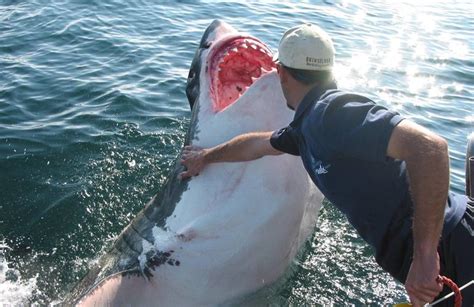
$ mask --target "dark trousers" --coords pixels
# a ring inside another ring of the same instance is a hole
[[[447,238],[443,239],[439,247],[441,274],[453,280],[460,287],[465,284],[474,279],[474,203],[472,202],[467,204],[466,212],[461,220]],[[463,307],[474,307],[474,285],[472,285],[461,291],[463,298]],[[452,297],[434,306],[454,306],[454,297]],[[439,297],[442,297],[452,291],[446,287]]]

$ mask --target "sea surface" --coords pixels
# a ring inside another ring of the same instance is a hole
[[[307,21],[319,25],[332,35],[337,52],[336,74],[341,88],[362,93],[445,137],[449,141],[451,164],[451,190],[464,193],[464,158],[467,138],[474,130],[474,2],[470,0],[458,1],[168,1],[150,0],[109,1],[79,0],[0,0],[0,305],[55,304],[85,273],[89,265],[98,259],[113,239],[162,186],[183,144],[190,117],[185,91],[188,69],[203,32],[212,19],[220,19],[263,40],[275,51],[285,29]],[[320,215],[317,229],[280,283],[256,294],[264,305],[343,304],[390,304],[407,300],[403,287],[378,268],[368,247],[338,211],[326,204]]]

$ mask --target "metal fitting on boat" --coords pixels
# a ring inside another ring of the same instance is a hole
[[[467,148],[466,161],[466,195],[472,200],[474,200],[474,133],[470,135]]]

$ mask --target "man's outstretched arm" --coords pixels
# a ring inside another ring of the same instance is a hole
[[[405,286],[413,306],[421,306],[425,303],[430,302],[441,292],[442,286],[436,280],[439,273],[439,258],[437,250],[443,225],[445,204],[446,204],[449,186],[449,159],[447,142],[443,138],[416,124],[404,119],[392,132],[387,151],[388,156],[405,161],[407,166],[411,195],[414,202],[413,236],[414,242],[413,260],[406,281]]]
[[[183,179],[198,175],[208,164],[219,162],[235,162],[255,160],[266,155],[279,155],[283,152],[274,149],[270,143],[270,139],[273,132],[253,132],[251,133],[243,134],[235,137],[229,141],[211,148],[202,148],[191,146],[186,146],[183,151],[181,162],[188,169],[179,175]]]

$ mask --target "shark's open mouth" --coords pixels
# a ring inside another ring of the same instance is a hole
[[[253,37],[245,36],[235,36],[224,40],[217,46],[213,50],[209,57],[210,61],[208,66],[211,85],[211,94],[213,102],[213,108],[215,112],[219,112],[236,101],[256,79],[269,72],[276,67],[272,59],[272,53],[266,45]]]

